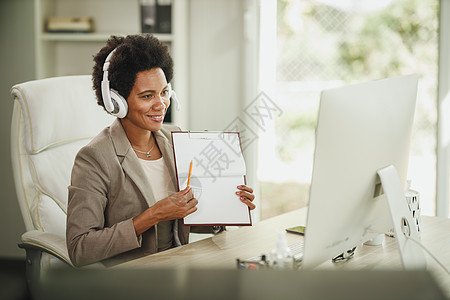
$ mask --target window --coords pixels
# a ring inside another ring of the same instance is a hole
[[[438,17],[439,1],[401,0],[277,0],[275,9],[267,7],[269,1],[262,1],[262,24],[273,24],[272,28],[262,25],[262,64],[273,62],[275,76],[261,65],[262,90],[271,89],[270,96],[282,110],[282,114],[272,122],[272,130],[266,130],[259,138],[259,161],[258,175],[261,187],[261,220],[307,205],[311,176],[314,146],[314,134],[320,93],[323,89],[406,74],[417,73],[420,77],[415,120],[412,139],[408,178],[412,180],[412,187],[421,193],[422,214],[435,215],[437,93],[438,71]],[[277,48],[270,51],[263,46],[273,44]]]

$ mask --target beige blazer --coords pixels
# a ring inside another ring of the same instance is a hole
[[[155,225],[137,238],[133,225],[132,218],[140,214],[149,207],[148,203],[154,204],[155,200],[150,186],[146,180],[145,174],[118,118],[111,126],[106,128],[87,145],[80,150],[75,159],[69,190],[66,236],[69,255],[74,265],[79,266],[101,261],[107,266],[113,265],[157,252],[157,238]],[[175,126],[163,125],[162,129],[154,133],[158,145],[161,151],[174,184],[173,190],[178,190],[175,186],[176,182],[174,160],[170,132],[179,128]],[[175,220],[173,229],[175,243],[179,245],[188,243],[190,227],[182,225],[181,220]],[[201,232],[212,232],[212,228],[201,228]]]

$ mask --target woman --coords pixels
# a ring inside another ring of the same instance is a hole
[[[190,227],[182,225],[181,219],[196,211],[197,202],[190,187],[177,192],[170,132],[180,128],[163,124],[164,116],[170,104],[170,82],[173,76],[173,64],[167,46],[151,35],[131,35],[126,37],[111,37],[94,58],[93,85],[99,105],[103,106],[108,112],[118,117],[111,126],[106,128],[77,154],[72,172],[67,213],[67,244],[70,257],[74,265],[80,266],[100,261],[109,266],[188,243]],[[237,187],[238,198],[251,209],[255,209],[253,190],[246,185]],[[218,232],[224,228],[200,227],[198,232]]]

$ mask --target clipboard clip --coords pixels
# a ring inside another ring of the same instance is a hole
[[[224,139],[225,137],[225,132],[219,131],[210,131],[206,130],[204,131],[188,131],[188,135],[190,139],[196,139],[215,140]],[[201,135],[204,134],[208,135],[209,136]]]

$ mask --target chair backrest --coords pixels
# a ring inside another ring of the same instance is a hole
[[[106,113],[101,107],[97,105],[91,81],[91,76],[86,75],[49,78],[31,81],[15,85],[11,90],[11,96],[14,101],[14,106],[11,130],[11,149],[13,172],[17,196],[27,231],[32,230],[39,230],[52,233],[65,238],[66,216],[66,210],[71,171],[76,153],[104,128],[112,123],[114,118]]]

